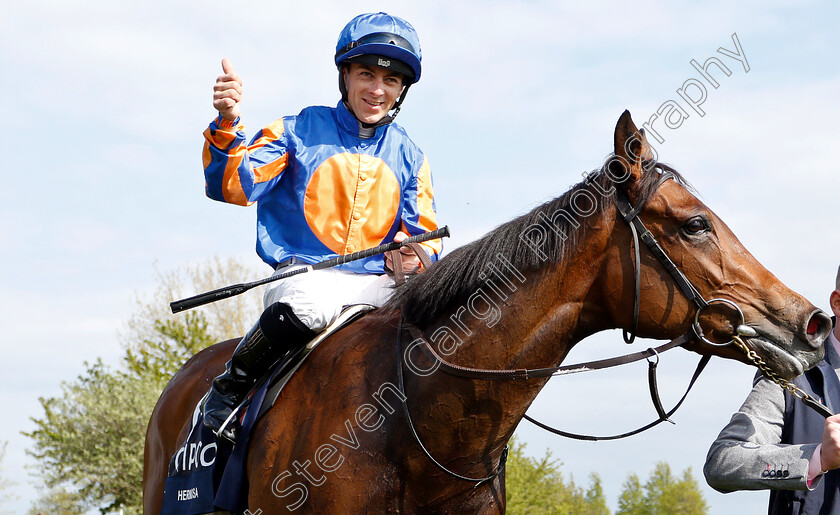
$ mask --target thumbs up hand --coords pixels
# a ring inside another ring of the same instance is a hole
[[[214,86],[213,101],[213,107],[218,110],[221,116],[226,119],[232,121],[241,115],[240,104],[242,93],[242,81],[238,74],[235,72],[232,63],[226,58],[222,58],[222,66],[224,74],[218,77]]]

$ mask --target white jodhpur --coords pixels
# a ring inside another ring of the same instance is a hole
[[[289,304],[297,317],[307,326],[314,331],[321,331],[335,320],[340,314],[343,306],[363,303],[381,307],[393,293],[394,279],[386,275],[360,274],[333,269],[326,269],[306,272],[269,284],[264,296],[264,308],[276,302],[281,302]],[[303,267],[306,265],[292,265],[278,270],[272,275],[277,275]]]

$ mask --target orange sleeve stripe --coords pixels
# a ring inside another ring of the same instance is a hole
[[[239,166],[242,162],[246,153],[244,146],[240,146],[232,153],[228,155],[228,159],[224,171],[222,186],[222,191],[226,202],[243,206],[247,206],[253,204],[248,199],[243,190],[239,174]]]
[[[256,167],[253,169],[254,175],[254,183],[261,183],[266,182],[280,175],[285,169],[288,163],[288,154],[284,154],[281,158],[275,160],[260,167]]]
[[[285,169],[288,163],[288,155],[284,154],[281,158],[259,167],[254,167],[253,171],[255,184],[267,182],[281,174]],[[283,120],[281,117],[262,129],[261,135],[253,144],[249,145],[248,150],[253,151],[266,145],[280,138],[284,132],[284,127]]]
[[[280,138],[284,132],[284,128],[283,119],[281,118],[276,120],[262,129],[262,133],[260,137],[249,146],[249,150],[252,151]]]
[[[212,129],[208,127],[204,132],[204,136],[207,142],[219,149],[223,151],[232,143],[237,136],[236,131],[237,130],[245,128],[241,125],[233,129]]]
[[[212,130],[208,128],[204,134],[206,140],[202,157],[205,170],[212,160],[211,145],[223,151],[227,151],[227,159],[224,170],[222,182],[222,193],[226,202],[246,206],[253,204],[248,198],[243,189],[239,172],[239,168],[245,158],[247,152],[251,152],[276,140],[285,132],[282,117],[263,129],[260,137],[251,145],[247,147],[240,145],[233,149],[227,148],[236,137],[236,130],[244,128],[240,125],[235,128],[228,128]],[[254,179],[254,184],[266,182],[280,175],[288,164],[288,156],[284,154],[281,158],[253,169]]]
[[[229,120],[219,115],[216,120],[217,126],[223,129],[228,129],[235,128],[236,130],[241,129],[245,130],[241,123],[239,124],[235,124],[235,120]]]

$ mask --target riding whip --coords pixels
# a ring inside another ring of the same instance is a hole
[[[271,282],[283,279],[313,270],[320,270],[394,250],[410,243],[417,243],[451,236],[447,225],[436,230],[407,238],[401,242],[393,242],[384,244],[368,249],[346,255],[342,255],[322,261],[318,263],[251,282],[232,285],[184,299],[169,303],[173,314],[206,304],[241,294],[255,287]]]

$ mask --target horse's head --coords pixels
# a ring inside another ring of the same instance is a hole
[[[741,323],[741,310],[745,327],[741,327],[744,340],[776,373],[789,380],[817,363],[822,357],[822,344],[831,329],[831,319],[800,295],[788,288],[756,260],[718,216],[687,189],[677,174],[677,180],[663,180],[663,171],[671,172],[667,167],[656,165],[652,148],[625,110],[615,129],[615,155],[605,168],[631,206],[642,206],[638,216],[676,266],[705,300],[725,299],[700,309],[699,323],[705,340],[699,339],[688,347],[692,350],[746,361],[745,353],[731,345],[713,345],[730,341]],[[677,282],[645,244],[641,243],[641,287],[638,335],[660,338],[672,338],[691,329],[699,308],[678,286]],[[608,269],[608,283],[621,286],[621,302],[614,306],[620,324],[627,329],[632,326],[632,313],[618,313],[633,295],[634,272],[631,228],[619,216],[616,222],[617,244],[623,266]]]

